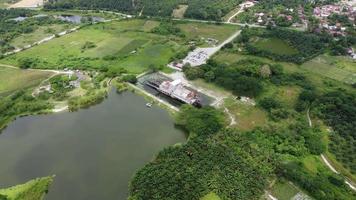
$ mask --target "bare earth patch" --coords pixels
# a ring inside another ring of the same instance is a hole
[[[44,2],[44,0],[22,0],[10,6],[10,8],[36,8],[42,6],[43,6]]]
[[[184,18],[184,15],[188,7],[188,5],[179,5],[178,8],[174,9],[172,15],[174,18],[178,18],[180,19]]]

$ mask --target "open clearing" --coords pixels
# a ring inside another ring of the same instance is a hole
[[[11,8],[34,8],[42,6],[44,4],[44,0],[22,0],[18,2],[9,6]]]
[[[179,5],[178,8],[174,9],[172,15],[172,17],[181,19],[184,18],[184,15],[187,9],[188,9],[188,5]]]
[[[236,26],[228,25],[217,25],[201,23],[180,23],[182,24],[178,24],[178,26],[184,33],[187,37],[188,40],[194,40],[203,38],[207,39],[208,38],[212,38],[218,40],[220,44],[221,43],[229,37],[235,32],[238,30]]]
[[[352,84],[356,83],[356,62],[350,59],[351,58],[339,57],[332,57],[332,58],[326,55],[322,55],[320,56],[315,58],[301,65],[301,68],[327,77],[336,80],[347,83],[348,84]]]
[[[23,48],[28,45],[32,45],[32,44],[50,36],[56,33],[60,33],[61,32],[69,29],[73,27],[72,26],[68,24],[58,24],[54,25],[44,26],[37,27],[39,28],[32,33],[22,35],[13,39],[10,43],[10,45],[14,46],[16,48]]]
[[[240,130],[245,131],[251,130],[256,127],[261,126],[263,126],[267,121],[267,113],[262,110],[256,106],[250,105],[247,104],[233,99],[229,98],[225,100],[224,105],[230,112],[234,117],[235,118],[237,123],[236,125]]]
[[[280,39],[276,38],[258,38],[256,42],[254,43],[255,47],[259,48],[259,49],[267,51],[280,55],[291,55],[296,54],[299,52],[284,41]]]
[[[75,32],[53,40],[14,55],[12,55],[0,61],[2,63],[17,66],[20,58],[30,58],[35,60],[35,68],[50,69],[78,68],[83,69],[91,68],[96,69],[103,67],[108,67],[110,71],[116,72],[124,69],[131,73],[139,74],[146,70],[150,65],[165,67],[176,54],[187,49],[187,42],[193,38],[210,37],[217,38],[222,41],[229,37],[237,28],[233,26],[223,25],[212,25],[193,23],[178,23],[178,26],[182,28],[186,33],[187,38],[181,38],[171,35],[167,36],[150,33],[152,29],[158,26],[161,22],[149,20],[136,20],[130,20],[114,21],[85,27]],[[196,31],[190,32],[191,28]]]
[[[278,200],[291,200],[294,196],[298,194],[299,191],[295,186],[284,180],[279,180],[273,185],[272,189],[272,193],[274,197],[275,196]]]
[[[37,85],[47,78],[53,74],[50,72],[45,72],[29,70],[13,69],[15,68],[4,67],[0,65],[0,96],[2,96],[8,94],[12,92],[20,89],[32,87]]]

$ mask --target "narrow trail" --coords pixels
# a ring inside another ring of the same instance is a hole
[[[227,20],[227,23],[231,23],[232,20],[238,15],[243,12],[244,6],[241,6],[240,4],[240,9]]]
[[[327,157],[323,154],[320,154],[321,158],[324,163],[332,172],[336,174],[340,174],[341,173],[337,171],[333,165],[332,167],[332,164],[328,161]],[[345,179],[345,183],[354,191],[356,192],[356,188],[355,186],[356,184],[351,181],[347,179],[347,176]],[[310,108],[308,108],[307,112],[307,116],[308,122],[310,127],[313,127],[311,118],[310,117]]]

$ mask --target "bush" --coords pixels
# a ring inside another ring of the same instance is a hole
[[[134,75],[126,75],[122,77],[122,81],[132,83],[132,84],[136,84],[137,80],[136,76]]]

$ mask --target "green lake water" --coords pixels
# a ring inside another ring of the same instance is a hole
[[[127,198],[129,181],[137,170],[153,159],[156,154],[165,147],[185,141],[185,134],[174,127],[173,120],[165,110],[155,106],[151,108],[145,107],[146,102],[142,97],[129,92],[118,94],[111,92],[108,99],[102,103],[85,110],[72,113],[67,112],[48,115],[31,116],[18,119],[9,125],[0,135],[0,189],[25,182],[31,179],[55,174],[56,178],[47,196],[46,200],[123,200]]]

